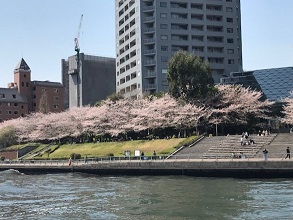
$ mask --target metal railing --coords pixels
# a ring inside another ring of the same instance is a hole
[[[112,163],[135,162],[160,162],[173,161],[171,162],[182,161],[198,162],[207,161],[244,161],[264,161],[264,154],[248,155],[243,154],[239,155],[231,155],[230,158],[227,154],[223,155],[219,155],[215,154],[215,155],[203,158],[203,157],[199,158],[192,155],[174,155],[167,158],[167,155],[161,156],[132,156],[126,157],[128,156],[114,157],[102,157],[83,159],[76,160],[72,160],[71,163],[76,166],[82,165],[102,163]],[[28,166],[69,166],[69,160],[61,160],[8,160],[0,161],[0,166],[6,165]],[[293,160],[293,158],[289,159],[285,159],[286,157],[286,153],[268,153],[268,161],[288,161]]]

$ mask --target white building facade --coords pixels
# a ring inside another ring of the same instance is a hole
[[[167,63],[176,51],[182,50],[191,52],[205,60],[209,61],[215,83],[220,82],[220,78],[224,76],[228,76],[231,72],[242,71],[242,52],[240,0],[127,0],[115,0],[116,14],[115,22],[116,28],[116,92],[128,97],[134,96],[138,96],[146,92],[153,93],[163,91],[168,91],[168,83],[166,78],[167,70]]]

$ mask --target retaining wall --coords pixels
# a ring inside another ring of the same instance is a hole
[[[0,171],[10,169],[14,169],[26,174],[64,173],[75,172],[102,175],[182,175],[202,177],[222,177],[245,178],[293,178],[293,161],[286,160],[274,161],[214,161],[166,161],[141,161],[119,162],[101,162],[90,164],[74,164],[70,166],[68,164],[60,165],[49,164],[45,165],[23,164],[0,164]]]

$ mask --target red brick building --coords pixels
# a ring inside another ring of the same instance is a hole
[[[14,82],[8,84],[8,88],[0,88],[0,122],[2,121],[20,117],[33,112],[41,112],[45,113],[52,112],[60,112],[64,110],[64,89],[62,84],[58,82],[40,81],[31,81],[31,71],[29,67],[23,57],[16,67],[14,71]]]

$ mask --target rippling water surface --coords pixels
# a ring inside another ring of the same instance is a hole
[[[253,180],[187,177],[181,176],[148,176],[134,177],[120,176],[110,177],[80,174],[57,174],[35,175],[25,175],[13,170],[0,172],[0,219],[98,219],[156,219],[160,220],[211,219],[292,219],[293,213],[293,181],[288,179],[274,180]]]

